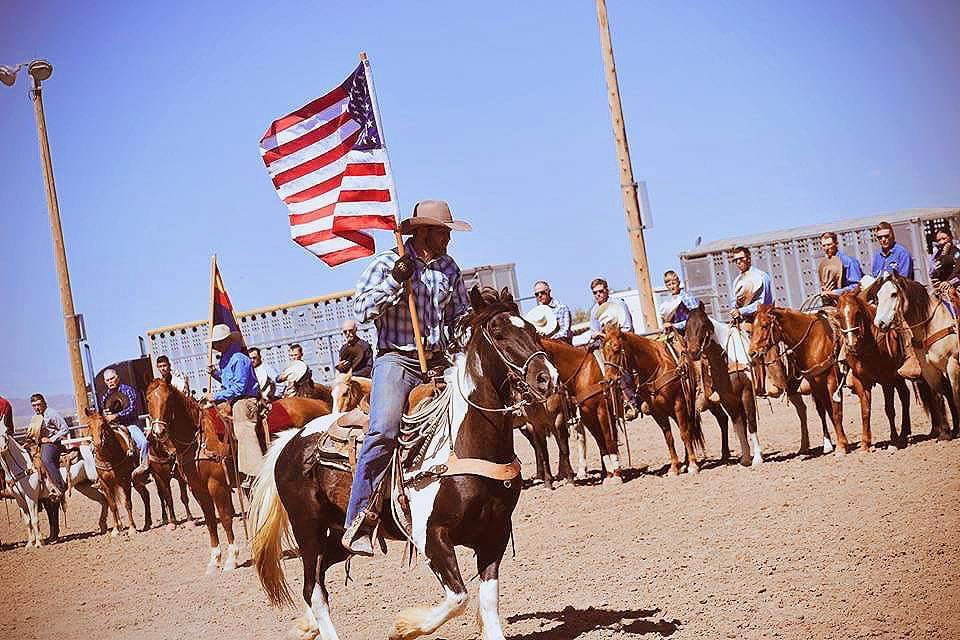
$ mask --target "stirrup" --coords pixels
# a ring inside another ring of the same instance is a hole
[[[367,519],[367,514],[366,510],[361,510],[350,524],[345,530],[341,541],[342,547],[352,554],[370,557],[374,555],[372,543],[372,536],[370,531],[360,531]]]

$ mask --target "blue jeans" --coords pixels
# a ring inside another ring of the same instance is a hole
[[[139,457],[141,465],[147,459],[149,446],[148,440],[138,425],[132,424],[130,425],[126,425],[128,432],[139,450]]]
[[[55,442],[41,444],[41,458],[48,475],[50,479],[60,492],[66,492],[66,483],[63,478],[61,473],[59,464],[60,462],[59,457],[64,450],[60,442]]]
[[[421,382],[418,359],[392,352],[378,356],[373,365],[369,425],[358,459],[344,525],[348,528],[358,514],[367,507],[374,490],[383,478],[397,443],[400,421],[410,391]]]

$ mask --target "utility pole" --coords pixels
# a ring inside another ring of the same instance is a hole
[[[63,310],[65,329],[78,421],[85,421],[85,411],[88,406],[88,398],[80,351],[78,319],[75,313],[63,236],[43,106],[41,86],[52,74],[52,65],[45,60],[34,60],[25,66],[32,81],[32,88],[30,94],[34,107],[37,125],[42,168],[53,242],[60,296]],[[0,67],[0,81],[9,86],[14,84],[17,73],[23,64],[15,67]]]
[[[596,0],[597,15],[608,93],[608,98],[620,170],[620,180],[625,212],[625,217],[643,319],[644,331],[653,331],[659,326],[655,307],[638,201],[637,188],[632,169],[616,71],[605,0]]]

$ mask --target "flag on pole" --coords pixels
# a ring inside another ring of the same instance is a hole
[[[239,342],[241,349],[246,352],[246,348],[240,328],[234,314],[234,308],[223,283],[219,269],[214,258],[213,266],[212,299],[212,314],[210,328],[218,324],[223,324],[229,327],[232,333]]]
[[[374,254],[374,238],[364,231],[372,229],[395,230],[397,209],[386,150],[364,67],[362,62],[341,84],[328,93],[273,122],[260,140],[260,154],[279,196],[288,208],[292,239],[331,266]]]

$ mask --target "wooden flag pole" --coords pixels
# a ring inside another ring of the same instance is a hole
[[[210,302],[209,311],[207,363],[208,376],[207,393],[212,392],[212,374],[209,370],[213,363],[213,347],[210,339],[212,336],[215,299],[215,293],[217,265],[216,254],[211,256],[211,277]]]
[[[596,5],[602,52],[608,90],[608,97],[620,169],[620,178],[626,221],[643,320],[643,331],[651,331],[659,327],[649,271],[637,193],[637,188],[632,169],[613,53],[605,0],[596,0]]]
[[[366,52],[360,52],[359,57],[360,61],[363,65],[367,83],[369,90],[375,118],[380,128],[379,132],[384,152],[386,169],[390,179],[390,186],[391,196],[399,212],[399,202],[397,198],[394,177],[389,161],[389,156],[383,130],[383,124],[380,114],[369,61]],[[421,373],[426,373],[428,369],[414,293],[409,282],[404,285],[407,293],[407,302],[412,324]],[[399,230],[399,221],[395,219],[395,238],[397,251],[400,257],[404,257],[405,251],[402,236]]]

